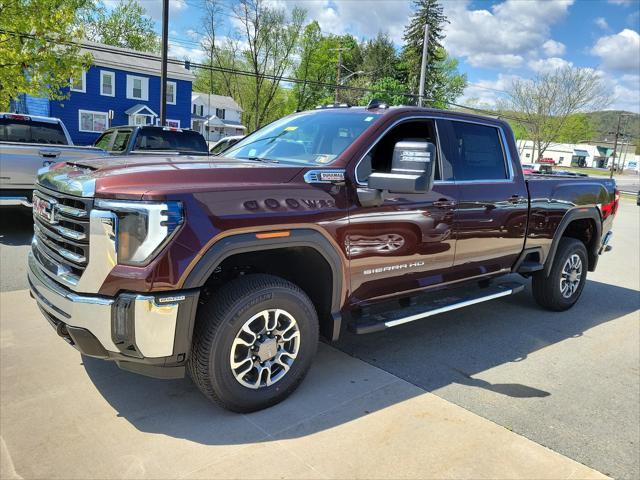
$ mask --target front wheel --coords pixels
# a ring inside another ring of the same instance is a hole
[[[316,351],[318,340],[318,320],[314,305],[301,289],[292,283],[278,277],[260,274],[243,276],[230,282],[219,290],[204,304],[199,307],[194,330],[193,343],[188,365],[188,371],[194,382],[205,395],[225,408],[238,412],[251,412],[271,406],[283,400],[294,391],[306,375]]]
[[[588,262],[587,252],[583,243],[575,238],[561,238],[550,272],[548,276],[542,270],[533,275],[532,287],[534,298],[538,304],[550,310],[557,311],[563,311],[572,307],[580,297],[586,281]]]

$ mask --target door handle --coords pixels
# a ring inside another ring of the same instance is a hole
[[[452,201],[444,199],[440,199],[438,200],[433,202],[433,206],[437,207],[438,208],[451,208],[455,206],[455,201]]]
[[[513,194],[509,199],[508,202],[516,204],[520,202],[521,196],[517,194]]]
[[[56,158],[60,155],[60,151],[56,151],[40,150],[39,153],[39,155],[45,158]]]

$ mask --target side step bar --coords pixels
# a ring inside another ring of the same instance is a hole
[[[454,310],[521,292],[526,285],[514,282],[510,282],[480,289],[473,293],[460,296],[449,296],[427,302],[421,303],[397,310],[373,315],[350,324],[350,330],[357,334],[363,334],[376,332],[407,323]]]

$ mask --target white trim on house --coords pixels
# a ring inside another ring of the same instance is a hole
[[[172,86],[173,88],[173,101],[169,101],[168,97],[167,100],[167,104],[176,105],[177,95],[177,82],[172,81],[166,81],[167,87],[166,95],[167,94],[169,93],[169,87]]]
[[[85,110],[78,110],[78,129],[80,132],[95,133],[101,133],[108,128],[108,112],[95,111]],[[92,129],[90,130],[82,128],[82,114],[93,114],[92,123]],[[104,129],[100,130],[95,128],[95,117],[96,115],[100,116],[104,116]]]
[[[104,70],[100,70],[100,95],[105,96],[115,97],[115,72],[111,71]],[[104,77],[111,77],[111,93],[104,93]]]
[[[75,92],[82,93],[86,93],[86,71],[83,70],[81,80],[82,86],[80,89],[76,88],[74,88],[74,80],[72,77],[70,80],[70,91]]]
[[[148,101],[149,91],[149,79],[146,77],[131,75],[127,74],[126,79],[126,85],[127,89],[126,94],[126,98],[129,99]],[[134,80],[141,80],[141,96],[139,97],[134,96]]]

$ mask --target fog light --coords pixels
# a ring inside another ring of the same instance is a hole
[[[112,339],[117,346],[123,351],[131,351],[131,346],[135,346],[134,317],[134,299],[125,294],[118,297],[112,309]]]

